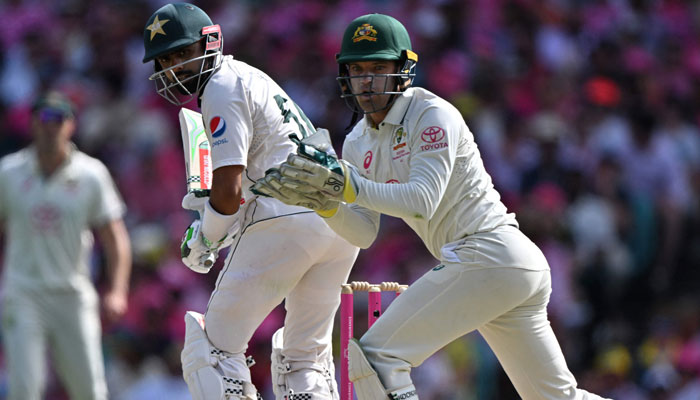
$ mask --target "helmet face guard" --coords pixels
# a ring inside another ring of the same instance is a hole
[[[205,54],[191,59],[165,69],[161,69],[156,57],[154,61],[154,66],[157,71],[148,78],[155,82],[156,92],[174,105],[181,106],[191,101],[200,91],[206,84],[213,74],[220,68],[223,57],[222,53],[223,45],[223,40],[219,24],[202,28],[202,35],[205,42]],[[197,62],[201,63],[198,73],[181,80],[175,75],[174,70],[184,65],[193,62]]]
[[[342,39],[340,52],[336,56],[336,60],[339,66],[339,73],[336,79],[341,89],[341,96],[353,112],[360,115],[369,114],[390,108],[397,96],[402,94],[411,84],[415,76],[414,69],[419,57],[411,49],[410,38],[406,29],[400,22],[391,16],[380,14],[369,14],[357,18],[350,23],[346,29]],[[390,61],[398,64],[395,73],[385,74],[372,74],[360,76],[350,76],[348,69],[348,64],[367,61]],[[361,92],[355,93],[352,85],[353,79],[363,79],[363,88],[367,87],[365,80],[369,80],[369,90],[365,89]],[[371,107],[367,107],[368,102],[363,100],[366,109],[360,108],[359,97],[370,96]],[[384,104],[384,99],[380,100],[373,96],[383,96],[390,95]]]
[[[403,66],[399,72],[388,74],[376,74],[349,76],[347,69],[347,64],[340,64],[340,75],[336,78],[341,90],[341,97],[352,111],[363,115],[385,110],[391,106],[398,95],[401,95],[411,84],[416,75],[414,71],[415,67],[415,61],[406,59]],[[392,95],[384,105],[371,99],[372,107],[368,110],[363,109],[359,104],[357,98],[366,95],[372,96],[387,95]],[[372,88],[372,92],[365,92],[355,93],[352,88],[352,79],[369,80],[368,88]],[[383,85],[375,82],[384,81]],[[378,86],[384,86],[380,89]]]

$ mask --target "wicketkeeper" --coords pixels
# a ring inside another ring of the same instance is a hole
[[[256,183],[255,190],[289,203],[312,207],[336,233],[365,249],[377,236],[380,213],[402,218],[421,238],[433,256],[441,261],[401,294],[359,341],[350,343],[350,377],[361,400],[418,398],[409,371],[448,343],[476,329],[485,338],[523,399],[597,399],[601,398],[577,387],[548,321],[546,308],[551,291],[550,268],[540,249],[520,231],[514,214],[508,213],[485,170],[473,136],[457,109],[428,90],[411,86],[418,57],[412,50],[409,36],[402,23],[387,15],[371,14],[354,19],[346,29],[337,59],[340,70],[338,78],[342,94],[360,121],[345,138],[342,161],[318,148],[305,144],[280,167]]]

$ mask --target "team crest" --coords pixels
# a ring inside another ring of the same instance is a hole
[[[407,133],[404,131],[403,127],[400,127],[393,133],[391,145],[392,155],[392,159],[395,160],[401,159],[410,154],[406,141],[407,137]]]
[[[363,24],[357,28],[351,40],[355,43],[365,40],[371,41],[373,42],[377,40],[377,32],[372,25],[368,24]]]
[[[406,135],[406,134],[402,127],[400,127],[394,134],[394,145],[397,146],[403,144],[401,143],[406,143],[404,142]],[[396,151],[396,147],[394,148]]]
[[[150,32],[150,40],[152,41],[154,38],[156,34],[161,34],[165,36],[166,34],[164,30],[163,31],[163,26],[169,21],[168,19],[160,20],[159,19],[158,15],[156,15],[155,19],[151,25],[147,26],[147,28]]]

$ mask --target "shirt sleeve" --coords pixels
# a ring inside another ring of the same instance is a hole
[[[376,238],[380,224],[380,215],[379,213],[354,204],[349,204],[341,203],[336,214],[329,218],[325,218],[327,225],[351,244],[364,249],[369,248]]]
[[[357,204],[347,204],[341,203],[336,213],[331,218],[324,218],[329,227],[350,243],[361,248],[368,248],[375,240],[379,229],[380,221],[380,213],[373,210],[368,209]],[[349,141],[345,141],[343,148],[343,155],[345,160],[353,164],[357,161],[353,155]]]
[[[397,184],[378,183],[356,175],[354,181],[358,188],[357,204],[381,213],[405,219],[430,219],[440,203],[445,192],[454,167],[457,149],[463,125],[461,115],[445,107],[433,106],[426,109],[409,132],[408,143],[411,153],[409,182]]]
[[[125,205],[107,168],[100,162],[96,162],[94,168],[97,185],[96,196],[96,201],[93,208],[94,212],[91,221],[92,226],[100,226],[111,221],[122,218],[126,210]]]
[[[211,144],[212,169],[216,169],[220,167],[232,165],[247,165],[247,156],[253,132],[253,114],[251,102],[241,81],[232,79],[223,85],[218,82],[210,82],[202,101],[202,114],[207,135]]]

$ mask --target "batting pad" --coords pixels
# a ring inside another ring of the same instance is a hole
[[[348,344],[349,364],[349,368],[348,373],[349,379],[353,382],[358,400],[370,400],[383,399],[387,398],[387,392],[380,381],[376,372],[367,359],[359,343],[356,339],[352,339]]]

